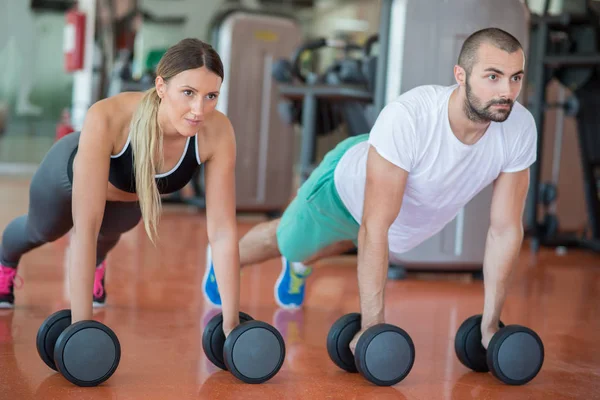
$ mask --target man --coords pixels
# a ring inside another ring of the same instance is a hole
[[[499,29],[491,28],[475,32],[464,43],[454,73],[457,84],[450,87],[422,86],[404,93],[382,110],[370,134],[347,139],[332,150],[304,184],[280,220],[258,224],[240,240],[241,265],[253,264],[282,255],[283,269],[275,287],[276,302],[283,307],[301,306],[304,295],[304,283],[311,270],[307,266],[324,257],[342,253],[354,245],[358,246],[358,277],[362,318],[362,329],[351,344],[352,349],[363,331],[373,325],[384,322],[384,296],[389,254],[406,252],[440,231],[478,192],[494,182],[491,216],[484,257],[485,294],[482,327],[482,343],[485,348],[496,331],[510,276],[523,240],[522,215],[529,183],[529,168],[536,158],[537,131],[532,115],[515,100],[521,91],[524,72],[524,53],[518,39]],[[206,297],[214,304],[221,303],[211,267],[207,269],[203,286]],[[212,266],[209,248],[207,265]]]

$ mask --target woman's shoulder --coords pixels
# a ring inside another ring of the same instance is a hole
[[[235,138],[233,126],[229,118],[225,114],[215,109],[206,120],[203,129],[198,135],[198,143],[199,151],[203,160],[211,159],[217,151],[222,152],[222,151],[229,152],[225,149],[235,148]]]
[[[225,135],[229,134],[233,134],[233,127],[231,122],[229,118],[223,113],[215,109],[206,120],[205,129],[209,136],[223,137]]]
[[[134,92],[124,92],[110,97],[99,100],[92,105],[88,111],[88,115],[91,114],[96,117],[108,117],[112,120],[123,118],[130,118],[142,99],[144,93]]]
[[[82,134],[88,134],[87,132],[95,132],[105,137],[109,137],[114,141],[121,142],[120,138],[128,129],[132,117],[137,107],[143,96],[143,93],[131,92],[126,92],[102,99],[93,104],[87,112]]]
[[[125,119],[130,119],[140,103],[145,93],[143,92],[123,92],[105,99],[98,103],[103,103],[103,108],[106,112],[110,112],[113,116]]]
[[[94,108],[96,108],[96,113],[107,118],[108,118],[110,126],[114,129],[119,129],[122,127],[129,126],[131,120],[136,110],[144,95],[144,92],[124,92],[101,100],[94,104]]]

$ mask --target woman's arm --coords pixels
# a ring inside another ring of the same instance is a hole
[[[103,217],[107,193],[109,164],[115,135],[110,132],[109,119],[105,110],[107,105],[98,103],[89,108],[80,137],[78,150],[73,167],[73,188],[72,197],[73,233],[71,245],[71,256],[69,266],[69,277],[72,323],[92,319],[92,296],[96,257],[97,240]]]
[[[223,329],[226,335],[239,324],[240,265],[236,213],[236,194],[235,181],[236,147],[234,131],[228,118],[220,114],[218,124],[219,128],[215,135],[216,139],[211,146],[214,150],[205,164],[207,226],[208,238],[212,251],[216,277],[222,301],[223,319]]]

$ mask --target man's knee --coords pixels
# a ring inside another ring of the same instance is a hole
[[[277,232],[280,219],[272,220],[271,221],[263,222],[255,226],[242,237],[241,241],[248,242],[257,243],[264,247],[270,248],[277,247]]]
[[[279,218],[268,222],[268,231],[266,236],[265,234],[265,240],[270,249],[276,250],[280,250],[279,249],[277,234],[280,221],[280,220]]]

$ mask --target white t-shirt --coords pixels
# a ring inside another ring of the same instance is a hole
[[[430,85],[418,87],[403,94],[386,106],[379,115],[367,141],[356,144],[344,154],[335,170],[334,179],[339,196],[356,221],[360,223],[363,209],[367,156],[371,144],[383,158],[409,172],[401,210],[389,230],[389,248],[393,253],[403,253],[413,248],[443,229],[472,198],[496,179],[501,172],[513,172],[527,169],[536,159],[537,133],[533,117],[525,107],[516,102],[508,119],[501,123],[492,122],[481,139],[472,145],[463,144],[452,132],[448,117],[448,106],[449,98],[456,85],[447,87]]]

